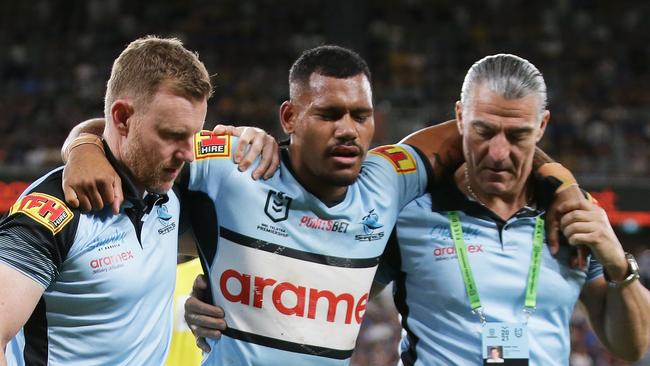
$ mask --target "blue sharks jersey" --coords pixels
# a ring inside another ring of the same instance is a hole
[[[382,252],[401,208],[408,202],[425,191],[428,170],[413,147],[401,145],[379,147],[368,154],[357,181],[349,186],[345,198],[338,204],[328,207],[299,183],[291,169],[288,152],[284,149],[280,169],[268,181],[252,181],[249,172],[240,172],[232,162],[230,151],[235,139],[210,137],[208,133],[197,135],[195,161],[192,165],[188,184],[189,192],[183,195],[183,202],[194,215],[192,225],[199,242],[201,256],[208,269],[214,302],[224,308],[228,327],[221,339],[212,343],[212,350],[204,359],[204,365],[348,365],[368,300],[368,293]]]
[[[109,208],[99,212],[85,214],[66,206],[61,188],[62,167],[43,177],[30,186],[11,209],[9,216],[0,222],[0,262],[14,268],[41,285],[45,289],[42,297],[24,328],[24,360],[26,365],[163,365],[172,330],[172,296],[174,287],[179,213],[180,207],[176,194],[170,191],[168,195],[148,195],[143,201],[123,175],[125,199],[120,215],[112,215]]]
[[[481,325],[476,315],[472,313],[461,274],[454,244],[451,237],[447,213],[451,210],[459,211],[470,264],[488,322],[522,322],[526,318],[523,312],[526,284],[531,258],[533,233],[536,217],[545,214],[541,209],[525,207],[505,221],[474,201],[469,201],[449,180],[429,194],[421,197],[408,204],[399,216],[394,238],[388,246],[376,280],[386,283],[390,278],[395,280],[395,303],[402,316],[405,333],[400,346],[401,360],[404,365],[482,365],[481,340]],[[590,258],[588,270],[572,269],[568,265],[570,247],[563,247],[555,258],[544,244],[537,296],[537,309],[528,322],[531,365],[568,365],[570,348],[569,321],[577,299],[585,282],[602,274],[602,266]],[[543,182],[538,182],[538,193],[544,188]]]

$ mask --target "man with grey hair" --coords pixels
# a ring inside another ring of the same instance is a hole
[[[541,73],[528,61],[514,55],[500,54],[483,58],[472,66],[466,76],[455,110],[466,163],[423,196],[409,203],[401,212],[375,281],[385,284],[394,279],[395,300],[406,333],[401,343],[401,362],[405,365],[458,365],[487,363],[489,348],[502,347],[504,363],[515,365],[568,365],[570,350],[569,320],[578,297],[585,303],[593,327],[604,345],[617,356],[630,360],[639,359],[648,347],[650,328],[650,294],[638,280],[638,268],[632,256],[624,252],[603,210],[587,200],[577,200],[560,206],[557,212],[566,245],[547,247],[543,228],[549,202],[558,183],[532,174],[533,154],[550,118],[546,105],[546,87]],[[584,266],[576,268],[570,261],[577,245],[591,250]]]

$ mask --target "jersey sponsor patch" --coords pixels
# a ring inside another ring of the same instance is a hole
[[[394,167],[397,173],[401,174],[408,173],[416,172],[416,163],[409,151],[402,147],[393,145],[387,145],[378,147],[370,151],[370,153],[383,157],[389,161]]]
[[[216,302],[224,307],[229,330],[260,336],[268,341],[264,345],[276,348],[274,340],[294,344],[296,348],[315,347],[328,350],[351,351],[354,347],[368,299],[368,292],[377,267],[373,265],[364,267],[332,266],[285,255],[281,251],[271,252],[240,244],[222,236],[219,242],[219,254],[212,265],[211,276]]]
[[[231,136],[227,135],[217,136],[218,135],[213,135],[211,131],[204,130],[195,135],[194,146],[195,159],[197,160],[213,158],[219,158],[230,157],[231,153]]]
[[[19,199],[11,208],[9,214],[12,215],[20,212],[28,216],[51,231],[55,234],[62,230],[72,219],[74,216],[73,212],[67,207],[63,201],[55,197],[43,193],[33,192]]]

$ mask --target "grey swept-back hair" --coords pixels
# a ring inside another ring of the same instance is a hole
[[[473,64],[467,73],[462,86],[461,95],[461,103],[464,109],[471,104],[471,100],[472,90],[479,85],[485,85],[492,91],[502,96],[506,99],[517,99],[525,97],[532,94],[538,94],[539,103],[539,114],[540,120],[547,106],[547,97],[546,84],[540,71],[531,63],[525,59],[511,54],[498,54],[487,56]]]

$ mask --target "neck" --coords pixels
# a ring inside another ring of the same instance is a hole
[[[330,207],[342,202],[347,192],[348,186],[340,186],[334,185],[326,181],[311,174],[301,166],[301,162],[296,158],[298,154],[292,152],[292,146],[290,146],[287,156],[292,172],[302,186],[308,191],[315,196],[325,204]]]
[[[526,206],[529,201],[530,193],[529,195],[530,188],[528,182],[523,182],[519,185],[511,192],[500,194],[489,194],[477,188],[479,186],[468,171],[465,163],[456,172],[454,177],[456,184],[460,191],[473,200],[484,206],[493,212],[502,219],[506,220],[522,208]]]
[[[123,174],[127,176],[131,183],[131,185],[138,195],[138,197],[143,197],[145,190],[144,185],[140,184],[137,179],[135,179],[133,174],[128,165],[124,161],[124,155],[122,151],[120,140],[115,138],[109,134],[105,134],[105,140],[109,150],[106,155],[111,154],[113,160],[113,164],[117,165]]]

